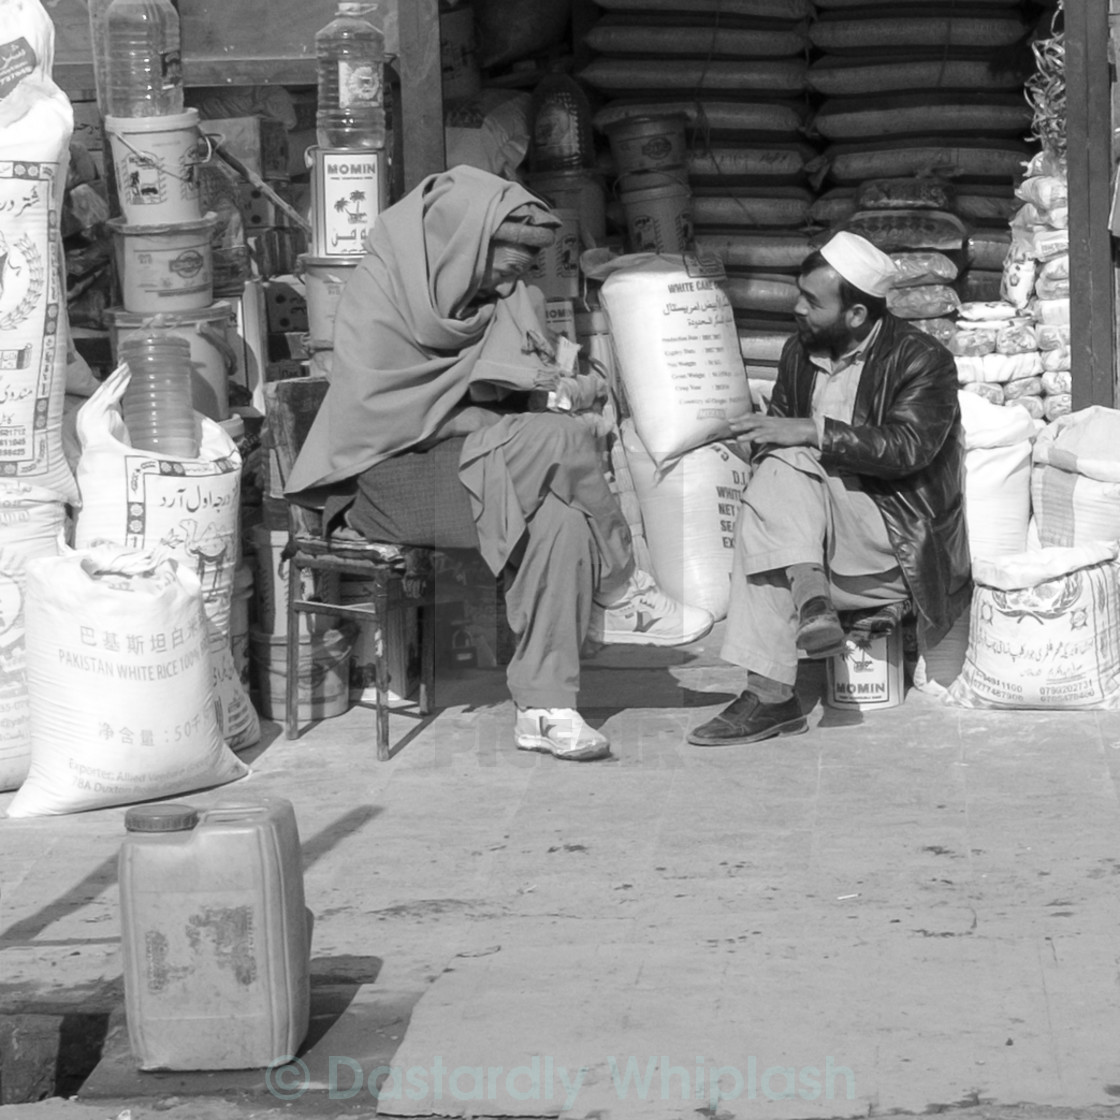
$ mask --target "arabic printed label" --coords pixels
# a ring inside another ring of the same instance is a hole
[[[752,409],[731,305],[726,294],[712,279],[693,277],[664,257],[651,257],[642,263],[616,272],[605,280],[601,296],[609,320],[620,372],[640,440],[658,465],[702,444],[731,435],[727,420]]]
[[[312,172],[313,246],[315,255],[341,257],[361,255],[365,252],[365,239],[383,206],[386,187],[384,163],[379,152],[367,150],[339,150],[319,149],[315,152]]]
[[[58,355],[60,296],[57,257],[51,250],[57,236],[57,217],[53,203],[56,164],[0,161],[0,378],[0,478],[42,475],[50,465],[50,446],[47,436],[47,423]]]
[[[19,37],[0,46],[0,101],[10,94],[19,83],[36,69],[38,62],[37,55],[25,37]]]

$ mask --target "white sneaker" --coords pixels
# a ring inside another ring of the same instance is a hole
[[[578,761],[590,761],[608,757],[611,753],[608,739],[586,724],[578,712],[572,708],[518,708],[515,725],[515,739],[518,749],[548,753],[559,759]]]
[[[714,618],[705,610],[677,602],[658,588],[650,574],[639,569],[634,573],[625,598],[608,608],[595,603],[591,616],[590,637],[597,642],[666,646],[682,645],[697,640],[709,631],[714,624]]]

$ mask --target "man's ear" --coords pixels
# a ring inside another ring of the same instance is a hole
[[[855,331],[859,330],[867,322],[868,314],[866,306],[861,303],[856,303],[849,307],[845,313],[846,322],[850,330]]]

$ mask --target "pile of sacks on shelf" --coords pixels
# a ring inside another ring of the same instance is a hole
[[[1012,221],[1001,279],[1001,299],[962,302],[955,322],[944,319],[922,325],[943,340],[955,356],[961,386],[993,403],[1021,406],[1037,421],[1053,421],[1071,410],[1069,273],[1067,183],[1063,161],[1045,151],[1028,163],[1026,176],[1015,192],[1023,204]]]

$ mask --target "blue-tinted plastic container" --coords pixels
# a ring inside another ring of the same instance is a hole
[[[118,857],[126,1012],[131,1048],[141,1069],[190,1070],[261,1068],[297,1052],[308,1030],[311,915],[305,908],[299,837],[293,806],[281,798],[253,803],[232,803],[201,811],[180,802],[130,807],[124,820],[128,831]]]

